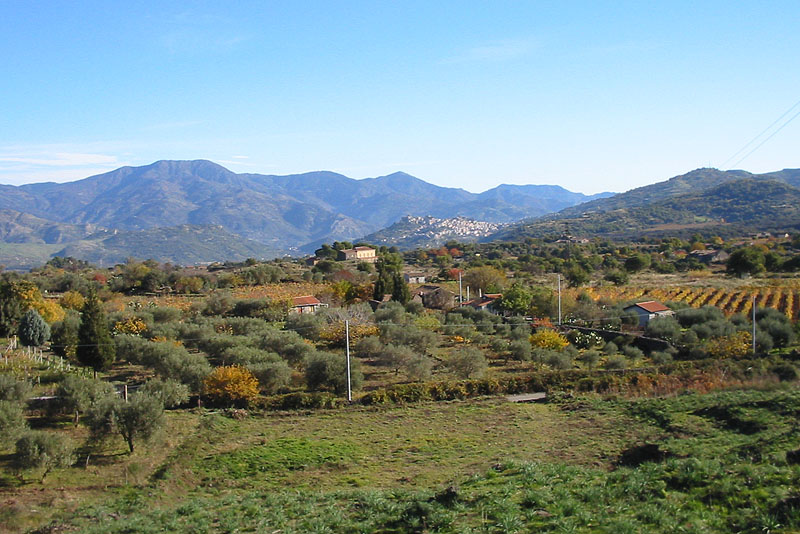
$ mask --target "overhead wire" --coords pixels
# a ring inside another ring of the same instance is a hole
[[[576,322],[586,323],[619,319],[623,319],[631,316],[626,314],[624,315],[609,315],[600,317],[584,318],[574,318],[566,320],[562,320],[562,326],[575,326]],[[477,323],[443,323],[440,327],[475,327],[486,326]],[[275,332],[283,332],[307,330],[318,328],[316,325],[281,329],[276,329]],[[64,347],[68,346],[77,347],[97,347],[114,345],[113,344],[90,344],[68,345],[49,345],[52,347]],[[407,327],[410,323],[401,323],[381,322],[374,325],[396,326]],[[695,310],[702,309],[691,307],[678,310],[673,310],[673,315],[678,315]],[[174,341],[186,342],[201,341],[208,339],[208,337],[203,337],[199,338],[191,338],[175,339]],[[549,321],[556,326],[555,322],[558,317],[541,317],[540,319]],[[533,321],[527,322],[511,326],[531,325]],[[500,324],[509,324],[507,323],[497,323]]]
[[[766,128],[743,146],[735,153],[722,163],[721,168],[726,168],[727,164],[747,149],[760,138],[768,132],[785,117],[791,113],[796,107],[800,106],[800,100],[799,100],[774,121]],[[738,165],[754,152],[797,117],[800,112],[797,113],[779,128],[752,150],[734,164],[727,170],[730,170]]]

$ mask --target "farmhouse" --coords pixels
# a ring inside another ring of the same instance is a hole
[[[314,313],[320,308],[325,307],[327,309],[328,305],[321,302],[314,296],[303,296],[299,297],[294,297],[293,300],[292,306],[289,311],[291,313],[303,314]]]
[[[661,303],[656,301],[644,301],[624,308],[624,312],[633,312],[637,314],[639,318],[639,327],[645,327],[651,319],[658,317],[675,315],[672,310]]]
[[[419,302],[426,308],[435,309],[448,310],[456,306],[456,295],[452,292],[439,286],[431,285],[423,285],[415,290],[412,296],[412,301]]]
[[[339,250],[337,259],[340,261],[353,260],[361,262],[374,263],[378,260],[375,249],[364,246],[360,246],[350,249]]]
[[[461,306],[469,306],[479,310],[484,310],[494,314],[498,314],[501,312],[495,307],[496,301],[503,295],[499,293],[495,294],[489,294],[487,293],[477,298],[466,301],[461,304]]]
[[[700,250],[692,251],[688,256],[695,258],[705,264],[714,264],[723,263],[729,259],[730,254],[723,250],[715,250]]]

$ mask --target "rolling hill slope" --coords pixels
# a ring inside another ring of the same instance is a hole
[[[751,231],[787,231],[800,228],[800,190],[784,182],[759,178],[744,178],[724,182],[704,190],[669,197],[653,202],[625,207],[608,208],[604,211],[589,211],[569,217],[568,213],[575,210],[564,210],[556,216],[510,226],[484,240],[516,240],[528,237],[551,237],[567,234],[583,237],[635,238],[645,235],[678,235],[695,232],[700,229],[728,235]]]

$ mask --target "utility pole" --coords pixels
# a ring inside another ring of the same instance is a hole
[[[350,356],[349,326],[349,320],[345,320],[346,334],[346,361],[347,383],[347,396],[348,402],[352,402],[351,379]]]
[[[458,277],[459,289],[459,303],[463,302],[462,285],[462,273],[459,269]]]
[[[561,293],[561,277],[559,273],[558,276],[558,325],[561,326],[562,322],[562,314]]]
[[[756,353],[756,297],[757,296],[753,295],[752,300],[752,347],[753,357]]]

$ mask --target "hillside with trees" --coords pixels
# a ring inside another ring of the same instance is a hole
[[[659,532],[700,521],[712,532],[800,526],[793,500],[799,440],[793,421],[798,380],[800,292],[793,275],[800,269],[800,237],[767,236],[727,240],[697,233],[691,240],[653,238],[645,242],[556,243],[531,238],[520,242],[458,243],[401,253],[375,246],[376,264],[346,258],[354,243],[338,242],[318,248],[316,261],[251,259],[192,268],[130,259],[109,269],[61,256],[26,274],[4,272],[0,277],[0,480],[5,495],[4,528],[12,532],[48,529],[85,532],[131,532],[143,527],[180,531],[254,529],[349,532],[354,529],[459,532],[491,523],[517,529],[560,529],[565,522],[587,531],[602,526]],[[643,322],[631,305],[656,300],[670,313]],[[542,404],[512,403],[508,396],[536,393]],[[458,279],[473,295],[460,304]],[[425,284],[406,282],[411,273],[425,273]],[[643,500],[658,505],[650,513],[639,513]]]
[[[556,237],[570,234],[579,237],[598,237],[628,239],[652,236],[664,237],[675,236],[686,237],[699,230],[729,236],[760,232],[792,231],[800,227],[800,190],[780,181],[745,178],[731,181],[697,192],[687,193],[643,204],[635,201],[629,206],[614,207],[607,206],[601,211],[588,211],[572,215],[565,211],[553,217],[510,226],[485,239],[514,241],[529,237]]]

